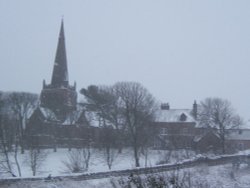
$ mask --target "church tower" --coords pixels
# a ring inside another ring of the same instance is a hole
[[[64,26],[63,21],[62,19],[61,25],[58,42],[54,65],[53,70],[51,82],[50,84],[46,84],[44,79],[43,84],[43,88],[40,97],[40,106],[43,107],[47,108],[53,111],[56,115],[59,120],[64,121],[67,115],[68,114],[73,111],[76,110],[77,96],[76,89],[76,85],[75,83],[73,87],[69,85],[69,81],[67,63],[66,50],[64,32]]]

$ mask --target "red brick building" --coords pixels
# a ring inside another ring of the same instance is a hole
[[[159,133],[157,138],[154,141],[154,146],[158,148],[170,148],[174,149],[183,148],[188,148],[192,147],[193,143],[193,139],[195,135],[195,129],[197,113],[197,106],[196,102],[194,102],[193,107],[193,109],[170,109],[170,108],[169,104],[162,104],[160,109],[157,111],[156,116],[155,123],[154,121],[153,126],[157,129]]]
[[[157,130],[158,134],[154,141],[154,147],[162,149],[178,149],[189,148],[195,150],[199,152],[221,152],[222,143],[217,129],[205,128],[200,127],[197,118],[197,113],[198,111],[196,102],[194,102],[192,109],[171,109],[169,104],[162,104],[156,115],[156,119],[153,125]],[[250,129],[228,129],[225,135],[225,142],[226,152],[233,152],[246,149],[250,149]]]

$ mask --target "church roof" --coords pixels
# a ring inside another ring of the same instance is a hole
[[[69,125],[76,124],[80,119],[81,118],[85,115],[84,111],[84,107],[83,109],[80,105],[77,105],[77,109],[68,114],[66,118],[62,124],[65,125]]]
[[[45,119],[45,120],[50,121],[58,121],[58,120],[54,112],[48,108],[42,107],[38,107],[40,111]]]
[[[68,75],[67,63],[66,50],[65,44],[64,29],[64,24],[62,19],[61,26],[58,42],[56,54],[53,71],[51,83],[51,85],[56,86],[68,86],[68,80],[69,82]]]
[[[161,109],[156,112],[156,118],[155,122],[168,122],[172,123],[177,122],[196,122],[193,116],[192,115],[192,110],[190,109],[171,109],[167,110],[165,109]],[[183,118],[184,117],[186,118]]]

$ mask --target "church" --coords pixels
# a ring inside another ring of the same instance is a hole
[[[29,147],[50,148],[65,147],[70,148],[90,146],[100,143],[100,128],[98,124],[94,125],[93,116],[91,126],[90,121],[84,105],[77,103],[77,98],[76,83],[70,86],[68,72],[63,20],[62,20],[60,29],[51,82],[47,84],[44,79],[40,97],[39,104],[30,117],[25,130],[26,146]],[[157,111],[156,118],[152,125],[159,133],[156,138],[152,141],[155,148],[176,148],[174,149],[191,148],[207,151],[212,148],[214,150],[219,149],[218,143],[220,142],[219,138],[215,131],[208,129],[200,128],[198,125],[197,116],[198,108],[195,100],[192,109],[171,109],[168,103],[162,104],[160,109]],[[233,130],[228,130],[227,146],[238,148],[250,148],[250,130]]]
[[[94,128],[89,126],[84,113],[84,107],[77,103],[77,99],[76,82],[74,85],[70,85],[69,80],[67,62],[66,49],[64,31],[64,24],[62,19],[61,25],[57,47],[52,76],[50,85],[43,81],[43,87],[40,96],[39,104],[30,117],[26,129],[26,137],[28,148],[32,145],[36,146],[38,145],[42,147],[68,147],[82,145],[87,144],[85,143],[90,141],[85,139],[94,139]]]

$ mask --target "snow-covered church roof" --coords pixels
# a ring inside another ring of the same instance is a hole
[[[62,124],[65,125],[67,125],[76,124],[81,117],[83,114],[84,116],[84,109],[81,105],[77,105],[77,109],[73,111],[69,114],[68,114],[66,118]]]
[[[46,120],[53,121],[58,121],[58,120],[54,112],[48,108],[41,107],[39,106],[38,108]]]

